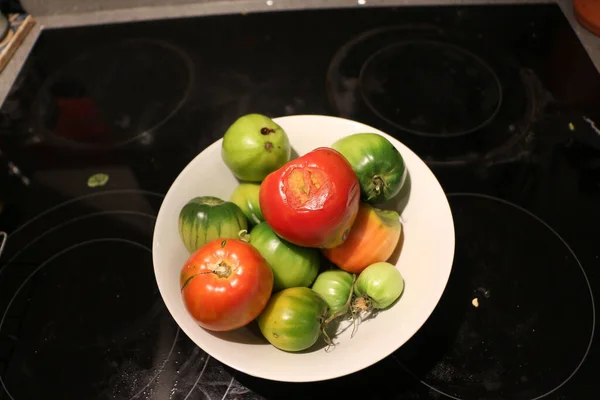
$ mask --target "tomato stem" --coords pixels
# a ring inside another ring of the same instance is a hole
[[[361,313],[372,312],[373,308],[371,299],[363,295],[364,296],[357,297],[353,300],[350,312],[354,323],[353,332],[352,330],[351,339],[357,331],[358,326],[357,322],[360,321],[358,317]]]
[[[369,199],[371,199],[376,196],[379,196],[382,192],[385,189],[386,185],[385,181],[378,175],[374,175],[372,180],[373,182],[373,189],[374,193],[370,195]]]
[[[367,312],[371,310],[372,308],[371,300],[363,296],[362,296],[355,299],[352,306],[353,307],[353,311],[360,313],[361,312]]]
[[[213,273],[214,273],[220,278],[226,278],[230,276],[232,272],[232,270],[231,266],[227,263],[221,260],[217,263],[208,265],[208,269]]]
[[[327,320],[325,320],[324,324],[327,325],[337,318],[343,315],[347,314],[349,308],[352,302],[354,287],[356,280],[356,274],[353,274],[353,281],[351,286],[349,295],[347,300],[343,307],[339,309],[336,313],[332,314]]]
[[[250,241],[250,235],[247,230],[243,229],[238,232],[238,236],[241,238],[239,239],[247,243]]]

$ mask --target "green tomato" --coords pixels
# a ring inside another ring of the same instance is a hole
[[[223,161],[236,177],[243,181],[260,182],[270,173],[278,169],[291,159],[291,148],[288,136],[282,128],[268,117],[258,114],[247,114],[237,119],[224,134],[221,153]]]
[[[372,133],[357,133],[345,137],[335,142],[331,147],[339,152],[348,160],[359,179],[363,201],[373,204],[382,203],[396,196],[400,191],[406,179],[407,171],[403,157],[393,144],[383,136]]]
[[[319,294],[327,302],[329,309],[328,317],[337,313],[339,317],[347,312],[349,304],[349,300],[352,295],[353,290],[354,278],[352,274],[342,270],[336,269],[332,269],[320,273],[313,284],[312,289]]]
[[[272,295],[268,303],[257,319],[259,328],[264,337],[273,345],[281,350],[294,352],[308,349],[316,343],[322,333],[322,324],[328,312],[328,306],[324,299],[312,289],[304,287],[296,287],[283,290]]]
[[[254,246],[267,261],[273,270],[274,278],[274,291],[294,287],[309,287],[316,277],[318,273],[320,265],[320,253],[318,249],[298,246],[286,241],[278,236],[266,222],[261,222],[251,230],[250,235],[249,243]]]
[[[240,231],[248,229],[247,219],[241,209],[235,204],[231,202],[226,202],[219,198],[210,196],[192,198],[180,211],[178,223],[179,233],[182,240],[188,251],[192,253],[210,241],[221,238],[239,238]]]
[[[230,200],[232,202],[239,206],[249,221],[250,225],[255,225],[265,220],[260,209],[259,198],[260,184],[254,183],[245,183],[245,182],[238,185],[231,195]]]
[[[362,271],[356,281],[354,288],[354,292],[357,297],[353,302],[354,309],[360,311],[366,311],[372,309],[384,309],[392,305],[400,296],[404,289],[404,280],[399,271],[394,265],[387,262],[379,262],[370,265]]]

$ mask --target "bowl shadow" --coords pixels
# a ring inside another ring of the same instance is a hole
[[[411,192],[411,175],[409,170],[407,170],[407,175],[403,186],[398,194],[392,198],[384,202],[374,205],[378,208],[386,210],[393,210],[398,212],[401,216],[409,201]]]
[[[402,230],[398,242],[391,256],[388,258],[387,262],[388,262],[395,265],[397,264],[401,254],[404,242],[405,235],[404,230],[403,228]]]
[[[255,345],[271,345],[262,335],[256,321],[252,321],[247,325],[232,331],[220,332],[205,330],[210,334],[222,340],[237,343]]]
[[[242,385],[266,399],[309,399],[354,398],[377,399],[404,398],[430,398],[423,395],[424,385],[419,381],[426,380],[430,373],[446,354],[453,351],[455,339],[459,333],[465,315],[471,307],[472,290],[470,280],[474,264],[464,259],[464,255],[459,253],[455,257],[454,261],[457,266],[451,273],[450,279],[439,304],[423,326],[413,337],[390,356],[356,373],[329,380],[303,383],[281,382],[250,376],[225,365],[225,367],[235,378]],[[367,322],[377,314],[373,314],[359,323],[358,332],[361,328],[360,323]]]
[[[290,161],[293,160],[294,160],[300,157],[299,153],[294,149],[296,148],[291,147],[291,152]]]
[[[388,357],[373,365],[358,372],[335,379],[314,382],[300,383],[274,381],[255,377],[248,375],[229,367],[225,367],[235,378],[241,384],[255,393],[268,400],[291,399],[325,399],[329,400],[333,398],[346,399],[358,398],[363,399],[386,399],[393,398],[404,391],[411,391],[422,385],[409,375],[403,372],[402,368],[392,359]]]

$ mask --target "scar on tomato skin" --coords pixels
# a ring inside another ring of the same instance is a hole
[[[196,277],[207,273],[205,272],[201,273],[198,273],[190,276],[184,283],[181,288],[181,291],[190,283],[192,279]]]
[[[318,168],[312,168],[309,166],[301,166],[296,168],[292,168],[285,173],[283,180],[286,184],[282,185],[281,191],[287,204],[296,210],[318,210],[323,208],[331,191],[331,182],[328,175]]]

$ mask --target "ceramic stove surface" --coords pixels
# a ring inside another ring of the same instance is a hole
[[[600,120],[600,78],[558,7],[553,5],[426,7],[347,9],[218,16],[44,31],[0,112],[0,159],[7,170],[1,175],[0,229],[8,234],[0,259],[0,399],[253,399],[357,397],[372,399],[548,399],[575,400],[593,398],[600,388],[595,371],[600,365],[600,353],[595,338],[599,259],[600,137],[595,121]],[[428,163],[446,191],[455,222],[456,248],[453,270],[444,295],[428,321],[406,345],[371,368],[339,379],[309,384],[289,384],[252,378],[212,359],[181,332],[164,305],[155,282],[150,248],[156,215],[167,190],[182,168],[197,154],[220,137],[235,118],[252,111],[268,115],[325,114],[354,119],[384,130],[410,147]]]

